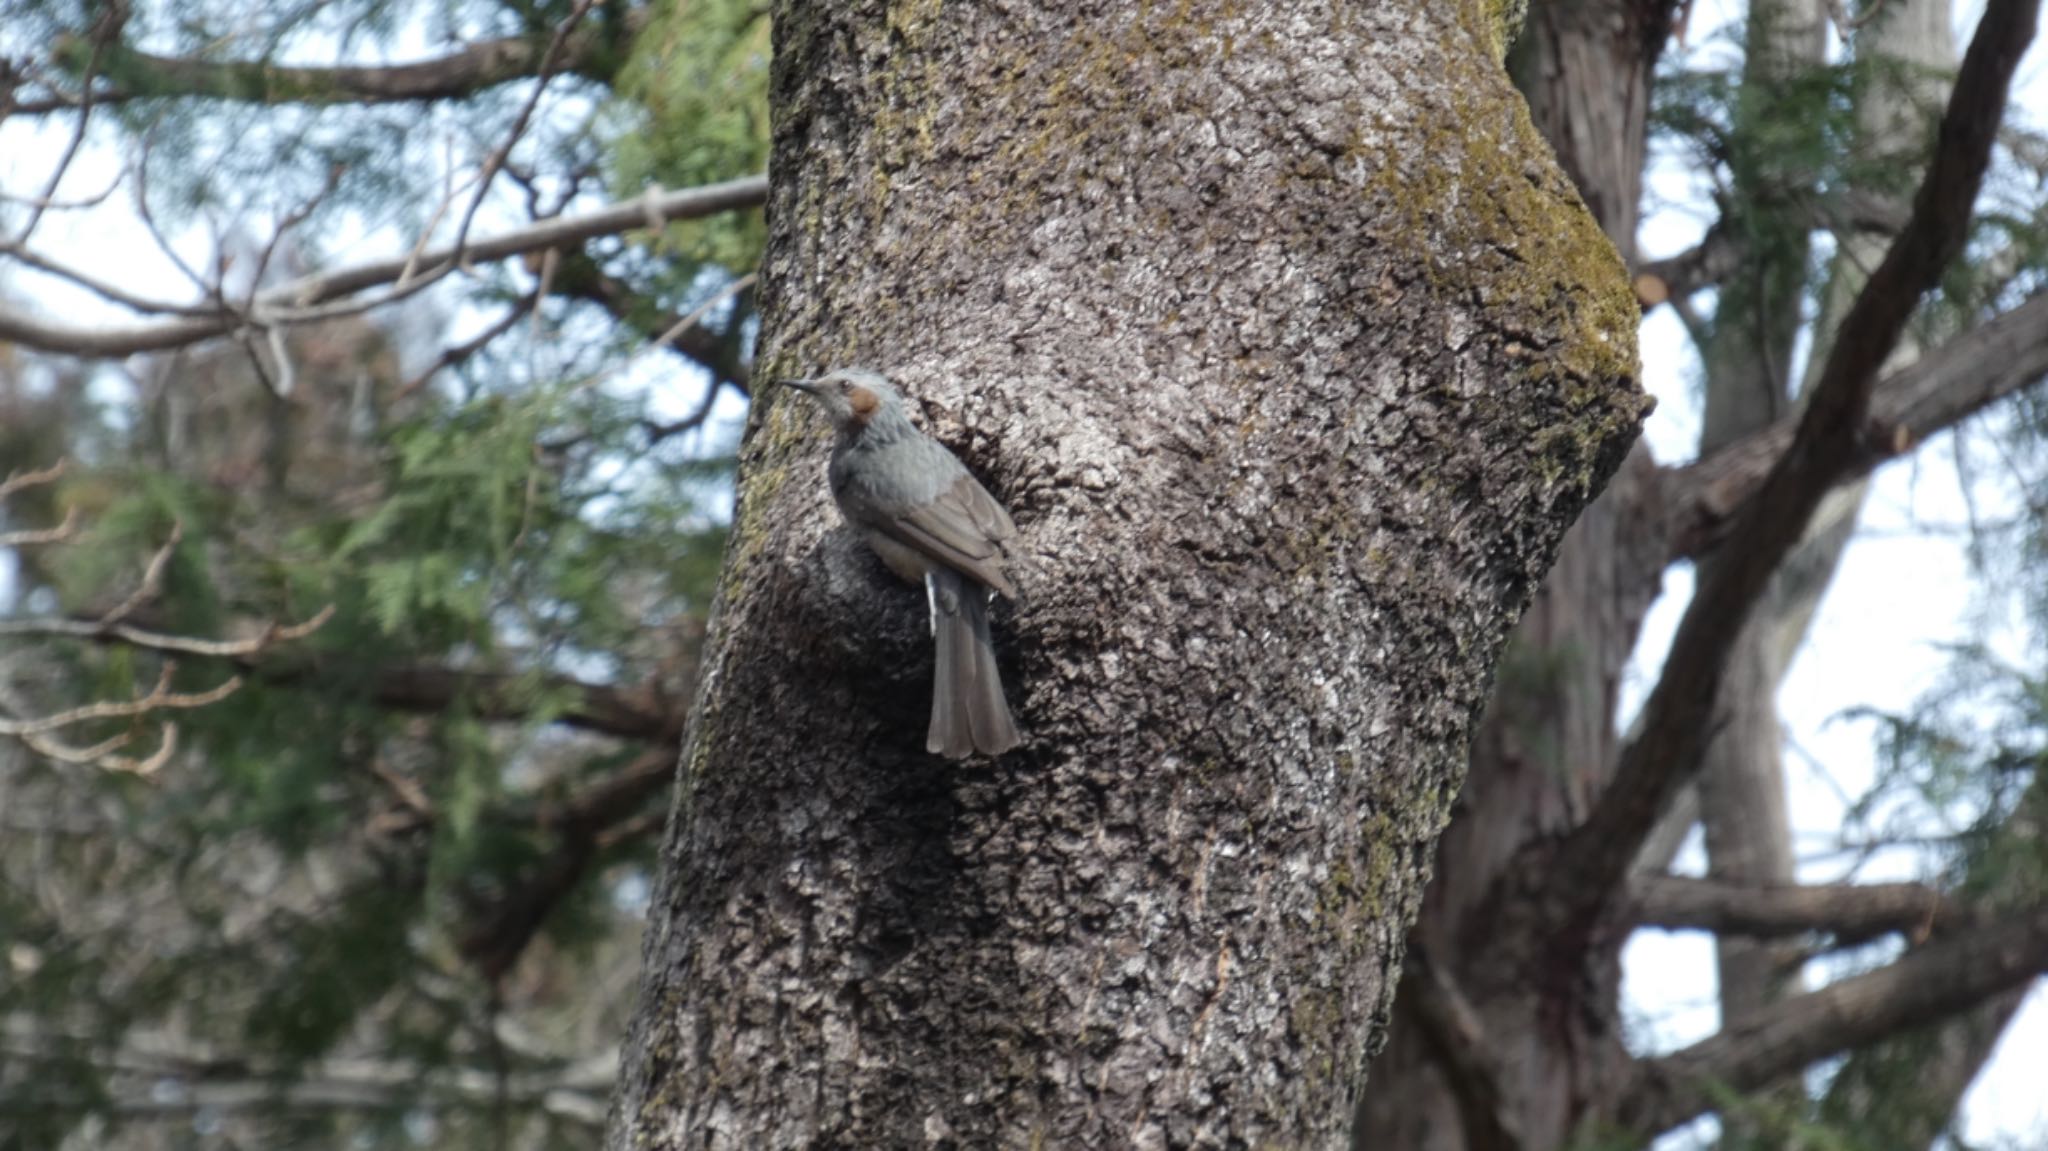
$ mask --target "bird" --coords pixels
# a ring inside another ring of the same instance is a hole
[[[894,575],[925,589],[935,653],[933,699],[927,742],[928,751],[958,761],[976,753],[996,757],[1019,745],[1020,736],[1007,705],[989,630],[989,609],[994,593],[1015,601],[1018,593],[1004,569],[1005,543],[1017,534],[1011,516],[949,449],[910,422],[902,394],[884,373],[848,366],[811,379],[779,379],[776,383],[806,394],[828,417],[837,433],[828,468],[830,490],[841,513]]]

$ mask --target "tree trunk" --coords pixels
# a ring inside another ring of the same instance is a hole
[[[857,362],[888,368],[1017,518],[1022,598],[996,627],[1027,745],[998,761],[952,766],[922,752],[930,660],[921,593],[895,583],[827,508],[823,430],[789,405],[765,404],[742,455],[738,510],[650,930],[642,1001],[628,1046],[611,1146],[1338,1146],[1364,1055],[1381,1040],[1402,948],[1499,649],[1570,521],[1624,455],[1644,405],[1633,385],[1635,308],[1611,249],[1555,167],[1500,70],[1478,3],[1091,6],[1044,0],[1004,5],[778,5],[771,244],[763,275],[768,374]]]
[[[1487,901],[1513,857],[1527,844],[1576,826],[1614,761],[1616,695],[1645,613],[1659,590],[1666,559],[1657,467],[1640,446],[1567,536],[1554,568],[1516,631],[1471,753],[1471,776],[1435,858],[1435,873],[1414,935],[1473,998],[1489,1039],[1497,1042],[1505,1108],[1517,1117],[1517,1141],[1527,1148],[1557,1147],[1589,1104],[1610,1089],[1626,1056],[1620,1047],[1618,966],[1598,963],[1586,972],[1520,973],[1493,994],[1477,967],[1489,955]],[[1516,52],[1516,74],[1536,123],[1591,205],[1604,231],[1626,253],[1633,253],[1651,81],[1675,5],[1641,0],[1537,0]],[[1487,1145],[1474,1134],[1485,1120],[1449,1088],[1435,1039],[1415,1014],[1398,1010],[1389,1049],[1373,1064],[1374,1086],[1361,1100],[1354,1146],[1364,1151],[1439,1151]]]
[[[1700,345],[1707,390],[1698,454],[1701,459],[1775,422],[1791,405],[1795,339],[1802,323],[1812,226],[1810,183],[1769,163],[1738,170],[1735,196],[1750,207],[1730,238],[1736,270],[1721,291],[1710,332]],[[1796,881],[1782,757],[1778,688],[1791,652],[1771,650],[1774,596],[1767,596],[1738,639],[1716,700],[1716,714],[1696,785],[1710,878],[1754,885],[1782,885]],[[1741,100],[1756,108],[1748,118],[1791,120],[1770,106],[1799,90],[1798,79],[1826,64],[1827,12],[1821,0],[1752,0],[1746,31]],[[1751,1017],[1782,996],[1788,977],[1785,944],[1726,935],[1715,940],[1718,995],[1722,1024]],[[1822,573],[1805,602],[1817,602],[1853,526],[1853,517],[1808,547],[1807,558]],[[1732,1147],[1764,1145],[1754,1123],[1732,1112],[1724,1117],[1724,1143]],[[1722,558],[1710,554],[1699,561],[1702,580]],[[1796,1109],[1801,1097],[1796,1083],[1780,1102]],[[1774,582],[1774,593],[1793,593],[1782,577]]]

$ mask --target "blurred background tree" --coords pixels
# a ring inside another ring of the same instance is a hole
[[[213,706],[85,720],[0,749],[0,1146],[563,1146],[595,1143],[637,966],[638,908],[662,816],[723,532],[725,472],[745,387],[759,212],[727,212],[667,223],[653,206],[579,244],[522,246],[514,260],[418,261],[413,280],[329,303],[263,296],[427,235],[443,247],[572,217],[659,184],[687,187],[756,174],[764,164],[767,19],[746,4],[8,4],[0,28],[0,127],[10,161],[1,221],[5,311],[105,330],[230,316],[213,331],[122,357],[13,330],[0,337],[0,474],[69,466],[9,496],[6,530],[51,529],[73,512],[69,538],[10,548],[0,711],[17,723],[93,702],[142,698],[168,667],[175,692],[240,686]],[[128,230],[105,240],[72,199],[104,174]],[[123,746],[73,763],[51,757],[125,735]],[[174,723],[175,751],[152,771],[145,759]]]
[[[0,1147],[595,1146],[638,965],[638,927],[722,542],[726,470],[747,392],[767,129],[768,14],[747,2],[0,2],[0,472],[25,477],[0,507],[9,565],[0,586],[1,721],[0,847]],[[1947,1],[1752,3],[1723,26],[1673,0],[1535,0],[1511,63],[1543,129],[1634,272],[1649,324],[1671,324],[1693,351],[1692,458],[1638,454],[1580,526],[1506,662],[1415,941],[1421,945],[1360,1113],[1363,1147],[1548,1147],[1610,1135],[1625,1143],[1714,1111],[1680,1141],[1883,1148],[1936,1146],[2048,954],[2048,928],[2014,941],[1988,932],[2043,921],[2043,481],[2042,141],[2008,117],[1968,247],[1885,371],[1863,469],[1940,452],[1963,467],[1984,628],[1918,708],[1875,716],[1881,772],[1838,833],[1858,863],[1901,845],[1915,884],[1858,885],[1855,866],[1799,889],[1776,693],[1855,527],[1860,488],[1847,487],[1782,572],[1728,669],[1696,786],[1664,806],[1625,891],[1586,891],[1543,852],[1595,813],[1626,747],[1628,663],[1667,568],[1718,563],[1713,545],[1774,456],[1839,322],[1908,215],[1958,63]],[[1737,1026],[1677,1053],[1654,1051],[1624,1017],[1619,947],[1641,927],[1716,931],[1721,1015]],[[1622,908],[1564,953],[1495,912],[1560,896]],[[1698,216],[1693,245],[1648,259],[1637,234],[1676,213]],[[1988,940],[2019,948],[1992,976],[1963,972]],[[1879,1004],[1848,1016],[1815,996],[1855,986]],[[1948,972],[1966,990],[1931,1003],[1912,996]]]

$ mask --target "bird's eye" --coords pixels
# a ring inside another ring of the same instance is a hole
[[[839,382],[839,388],[843,395],[851,393],[852,385],[850,381],[843,380]]]

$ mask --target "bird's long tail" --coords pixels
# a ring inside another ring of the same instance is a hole
[[[929,751],[957,760],[976,752],[996,756],[1016,746],[1020,740],[1004,695],[988,624],[989,590],[980,583],[949,569],[935,569],[926,574],[935,643],[935,674],[933,704],[927,743]]]

